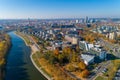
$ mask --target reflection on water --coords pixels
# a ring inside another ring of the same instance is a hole
[[[46,80],[37,70],[33,65],[31,62],[30,57],[30,48],[26,46],[23,40],[14,34],[14,32],[10,32],[9,35],[11,36],[12,40],[12,46],[10,52],[8,54],[7,62],[6,67],[6,71],[5,80]]]

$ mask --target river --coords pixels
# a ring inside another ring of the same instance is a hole
[[[10,32],[9,34],[12,40],[11,43],[12,41],[12,46],[8,54],[7,59],[6,67],[5,67],[6,69],[5,80],[48,80],[46,79],[45,79],[43,75],[38,72],[38,71],[34,66],[31,61],[30,56],[31,52],[30,47],[26,46],[25,42],[13,32]]]

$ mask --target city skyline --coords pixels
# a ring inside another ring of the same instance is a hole
[[[119,18],[120,14],[120,9],[119,11],[120,5],[120,0],[18,0],[0,0],[0,11],[1,9],[0,18],[3,19],[16,19],[33,18],[44,19],[61,18],[85,18],[86,16],[91,17],[114,17]]]

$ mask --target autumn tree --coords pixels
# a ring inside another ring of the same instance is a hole
[[[76,46],[76,52],[79,53],[80,51],[80,50],[79,46]]]
[[[58,57],[59,62],[62,64],[63,62],[63,58],[64,60],[65,56],[64,54],[59,54]]]
[[[89,35],[85,36],[85,40],[91,43],[93,43],[95,39],[96,36],[91,35],[93,34],[87,34]]]
[[[79,62],[79,56],[73,49],[70,60],[72,62]]]
[[[53,64],[58,61],[56,57],[52,54],[51,54],[49,58],[49,63],[52,64]]]
[[[65,47],[63,50],[63,53],[66,54],[70,54],[72,51],[73,50],[69,47]]]
[[[72,65],[74,64],[68,64],[67,63],[66,70],[71,71],[71,72],[76,70],[76,68]]]
[[[86,78],[89,74],[89,71],[86,69],[84,70],[80,73],[80,75],[82,78]]]
[[[67,47],[67,53],[70,54],[71,54],[72,50],[70,47]]]
[[[55,49],[54,52],[55,55],[58,55],[59,53],[59,49]]]
[[[81,61],[78,65],[81,70],[82,68],[82,70],[86,69],[86,64],[85,63]]]

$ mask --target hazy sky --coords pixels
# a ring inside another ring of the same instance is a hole
[[[120,17],[120,0],[0,0],[0,18],[31,18],[73,18],[77,17],[78,18],[87,16],[92,17]]]

